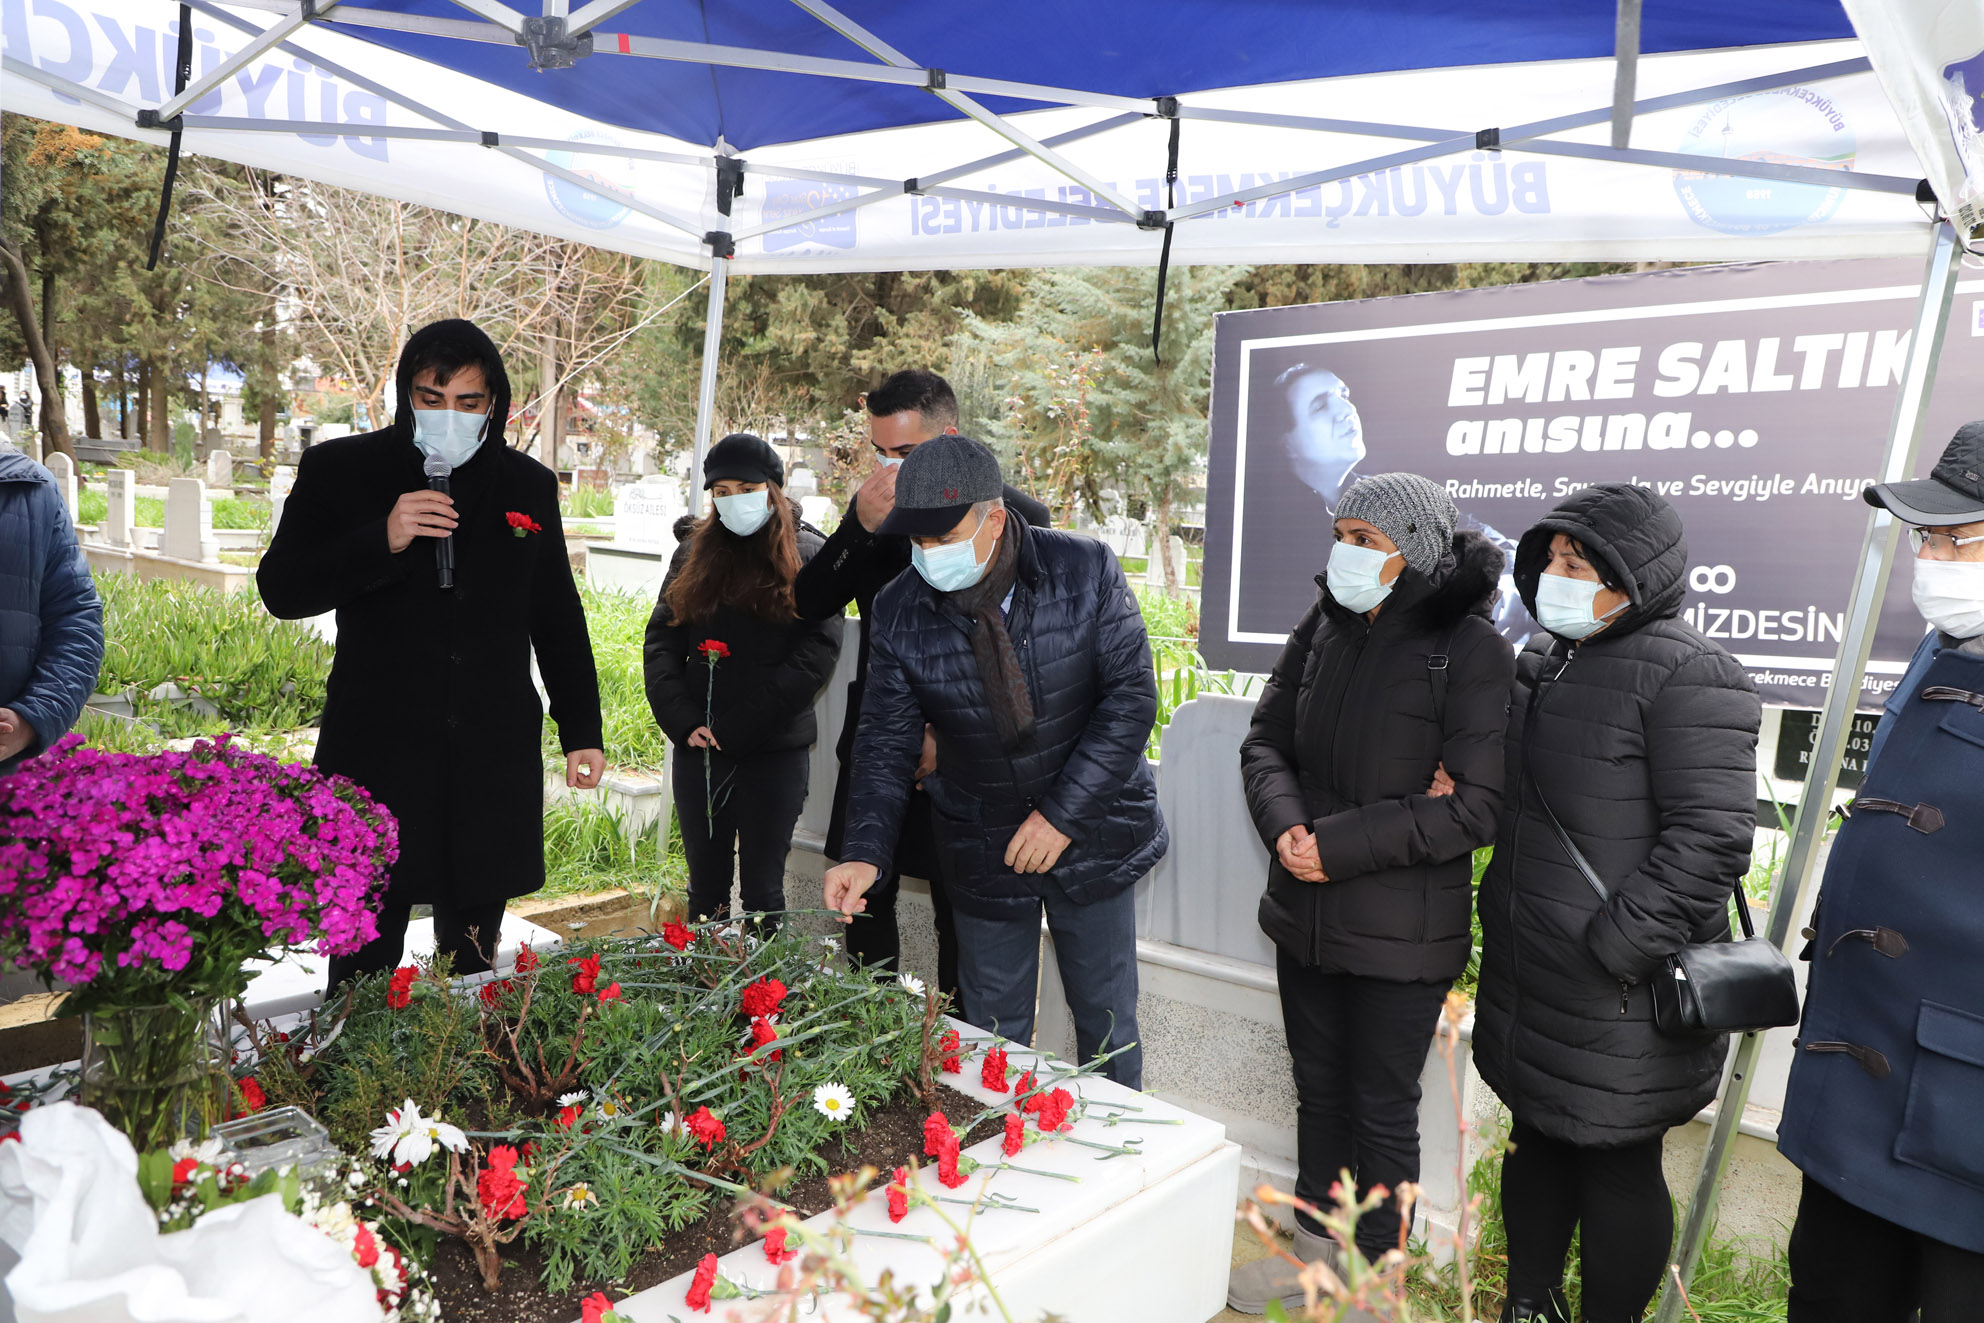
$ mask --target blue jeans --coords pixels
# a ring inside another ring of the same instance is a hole
[[[1084,1063],[1110,1048],[1139,1042],[1136,1014],[1138,994],[1134,890],[1127,888],[1114,897],[1084,905],[1073,903],[1051,882],[1042,900],[1063,986],[1073,1015],[1079,1057]],[[963,1020],[1021,1044],[1031,1044],[1035,1018],[1039,959],[1039,911],[1022,918],[987,919],[955,910]],[[1105,1062],[1101,1074],[1130,1088],[1141,1088],[1141,1046],[1134,1046]]]

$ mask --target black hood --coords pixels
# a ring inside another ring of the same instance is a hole
[[[1621,637],[1649,621],[1677,616],[1684,596],[1687,553],[1682,520],[1669,502],[1647,488],[1631,484],[1607,483],[1590,486],[1569,496],[1520,538],[1512,576],[1530,615],[1536,616],[1535,593],[1555,533],[1570,535],[1606,568],[1604,577],[1627,592],[1631,603],[1624,614],[1604,631],[1605,638]]]
[[[1402,570],[1387,604],[1396,603],[1399,608],[1414,611],[1435,628],[1448,626],[1470,614],[1490,614],[1505,562],[1501,549],[1481,533],[1470,529],[1455,533],[1450,550],[1428,576],[1409,566]],[[1339,621],[1356,618],[1329,594],[1326,574],[1315,577],[1322,590],[1326,613]]]
[[[491,394],[490,422],[482,450],[487,450],[493,441],[499,448],[507,444],[506,434],[510,414],[511,388],[501,354],[494,342],[475,323],[462,319],[447,319],[428,324],[412,334],[402,351],[397,370],[396,414],[389,430],[396,436],[412,444],[414,416],[411,395],[412,379],[430,347],[437,342],[449,342],[461,346],[480,363]]]

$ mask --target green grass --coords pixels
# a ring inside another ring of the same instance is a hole
[[[590,487],[574,487],[564,489],[560,502],[561,519],[611,517],[614,513],[614,501],[612,492]]]
[[[646,624],[654,606],[652,600],[638,596],[600,590],[581,583],[580,589],[599,680],[606,757],[611,766],[657,770],[664,765],[668,741],[656,724],[644,693],[643,648]],[[547,722],[543,741],[547,766],[562,771],[564,764],[554,724]]]
[[[268,528],[272,508],[267,501],[232,497],[212,499],[213,528],[233,530],[259,530]],[[108,517],[107,493],[98,486],[79,491],[77,522],[86,525],[101,525]],[[133,522],[137,527],[163,528],[165,500],[157,497],[137,496],[133,504]]]
[[[656,901],[660,895],[686,895],[687,865],[671,831],[669,849],[665,850],[655,830],[642,831],[630,841],[620,817],[588,799],[568,798],[548,806],[544,821],[547,880],[538,898],[584,895],[620,888]]]

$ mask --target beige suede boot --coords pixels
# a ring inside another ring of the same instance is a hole
[[[1233,1268],[1229,1276],[1228,1307],[1238,1312],[1257,1315],[1265,1314],[1270,1301],[1279,1300],[1286,1309],[1293,1311],[1305,1305],[1306,1295],[1297,1277],[1298,1269],[1271,1253],[1264,1258]],[[1332,1237],[1311,1235],[1298,1224],[1294,1232],[1293,1253],[1306,1263],[1322,1259],[1335,1271],[1341,1266],[1341,1248]]]

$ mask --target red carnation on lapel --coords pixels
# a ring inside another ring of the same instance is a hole
[[[531,534],[542,533],[542,526],[527,514],[519,511],[510,511],[505,514],[506,521],[516,537],[521,538]]]

